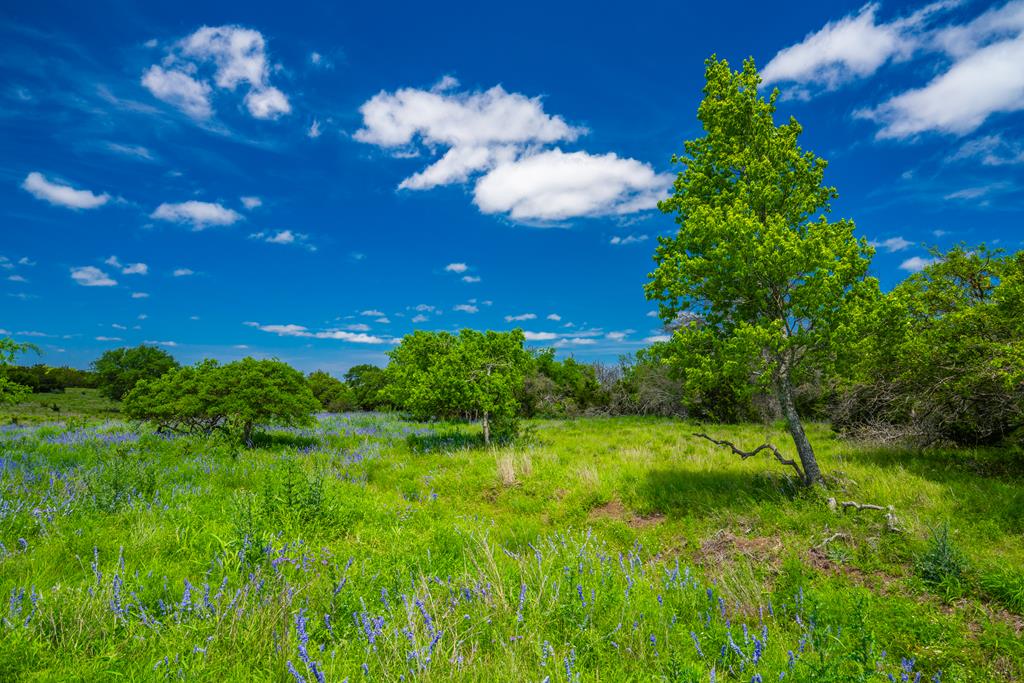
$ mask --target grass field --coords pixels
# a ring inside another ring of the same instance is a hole
[[[95,389],[69,388],[62,392],[29,394],[23,402],[16,405],[0,405],[0,424],[12,422],[33,423],[80,418],[113,418],[119,415],[119,406],[117,402],[104,398]]]
[[[551,681],[755,681],[1020,680],[1024,673],[1024,492],[1020,454],[1001,452],[914,453],[865,447],[839,441],[823,425],[810,428],[833,487],[825,496],[796,490],[776,463],[758,458],[743,461],[690,434],[695,426],[671,420],[618,418],[531,422],[532,437],[513,447],[482,449],[467,435],[470,428],[405,423],[389,415],[322,416],[316,429],[271,432],[250,452],[211,439],[166,439],[120,423],[8,426],[0,433],[0,584],[7,604],[0,608],[0,680]],[[745,445],[787,438],[772,426],[708,427]],[[893,506],[894,525],[883,511],[830,509],[826,497]]]

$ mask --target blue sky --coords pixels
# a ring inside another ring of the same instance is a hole
[[[673,178],[670,156],[700,132],[695,116],[703,82],[703,61],[714,52],[735,64],[751,55],[782,94],[779,116],[794,116],[805,126],[803,145],[831,161],[826,180],[840,190],[832,215],[854,219],[861,234],[879,244],[872,271],[888,287],[927,261],[926,245],[985,242],[1020,249],[1024,146],[1024,0],[1004,3],[753,3],[739,10],[734,4],[469,3],[443,10],[433,3],[305,3],[286,6],[251,3],[7,3],[0,13],[0,331],[41,346],[43,362],[84,366],[106,349],[143,342],[162,344],[185,363],[209,357],[276,356],[306,370],[324,368],[337,373],[358,362],[384,363],[394,340],[414,329],[524,328],[533,345],[553,345],[584,360],[614,360],[662,334],[642,293],[657,236],[674,230],[673,220],[652,209]]]

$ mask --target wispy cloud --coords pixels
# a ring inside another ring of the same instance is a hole
[[[88,190],[77,189],[67,184],[51,181],[39,172],[30,172],[22,183],[21,187],[37,198],[59,206],[74,209],[93,209],[102,206],[108,202],[110,198],[108,194],[104,193],[98,195]]]
[[[280,336],[336,340],[360,344],[386,344],[397,343],[393,338],[370,335],[364,333],[338,329],[330,329],[318,331],[311,330],[304,326],[293,324],[262,324],[255,322],[246,322],[245,325]]]
[[[238,212],[215,203],[193,200],[177,203],[161,203],[151,215],[151,218],[172,222],[191,224],[194,231],[199,231],[211,226],[224,226],[233,224],[243,218]]]

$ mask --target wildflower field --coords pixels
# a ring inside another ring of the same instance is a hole
[[[1024,673],[1024,497],[1019,454],[1000,452],[915,453],[871,448],[840,441],[824,426],[810,426],[832,487],[826,495],[802,490],[768,457],[742,460],[692,435],[696,425],[665,419],[622,418],[532,422],[529,436],[512,446],[483,448],[466,427],[409,423],[385,414],[320,415],[316,428],[262,432],[253,451],[213,439],[164,437],[128,423],[82,419],[0,427],[0,681],[194,680],[199,681],[971,681],[1020,680]],[[782,430],[759,426],[715,427],[715,433],[745,443],[785,439]],[[829,507],[826,497],[892,506],[892,512]]]

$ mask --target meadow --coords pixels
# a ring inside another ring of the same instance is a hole
[[[215,438],[169,437],[105,416],[64,419],[56,413],[0,428],[0,681],[192,680],[355,681],[992,681],[1024,678],[1024,492],[1020,454],[1007,451],[909,451],[842,442],[823,424],[808,427],[831,485],[826,494],[797,486],[768,456],[743,460],[692,435],[699,425],[659,417],[529,421],[526,436],[511,445],[483,448],[472,426],[407,422],[392,414],[322,414],[313,428],[263,431],[252,450]],[[707,431],[746,444],[787,440],[781,425],[713,426]],[[893,507],[891,511],[843,508],[847,500]]]

